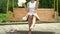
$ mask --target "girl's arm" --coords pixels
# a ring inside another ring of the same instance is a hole
[[[29,8],[28,10],[28,3],[27,5],[25,4],[22,5],[24,6],[26,11],[28,12]]]
[[[23,5],[25,9],[25,11],[27,7],[25,3],[23,3]]]
[[[27,12],[29,11],[29,7],[28,9],[29,4],[27,2]]]
[[[37,9],[39,4],[39,0],[36,0],[36,9]]]

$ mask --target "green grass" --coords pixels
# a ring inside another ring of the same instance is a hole
[[[2,23],[6,22],[6,14],[4,13],[0,13],[0,22],[2,22]]]
[[[57,22],[59,22],[60,24],[60,16],[58,16]]]

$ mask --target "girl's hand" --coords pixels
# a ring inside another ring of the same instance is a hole
[[[21,3],[23,4],[21,5],[25,7],[25,3]]]
[[[25,9],[28,13],[28,9],[25,3],[23,3],[22,6],[24,6]]]
[[[23,5],[26,9],[26,7],[25,3],[22,3],[22,7]]]
[[[39,0],[36,0],[36,8],[34,9],[37,9],[39,4]]]

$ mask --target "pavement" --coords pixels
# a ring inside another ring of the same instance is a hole
[[[35,24],[35,26],[33,30],[32,29],[32,34],[60,34],[60,23],[38,23],[40,24]],[[0,25],[0,34],[27,34],[29,29],[28,26],[28,24],[16,24],[18,25],[14,24],[16,25]],[[15,32],[7,32],[10,30],[13,29],[18,30]]]

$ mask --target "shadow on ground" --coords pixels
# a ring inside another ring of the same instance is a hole
[[[32,31],[32,34],[55,34],[55,32],[47,32],[43,31],[45,32],[39,31]],[[28,34],[28,31],[18,31],[16,32],[8,32],[5,34]]]

